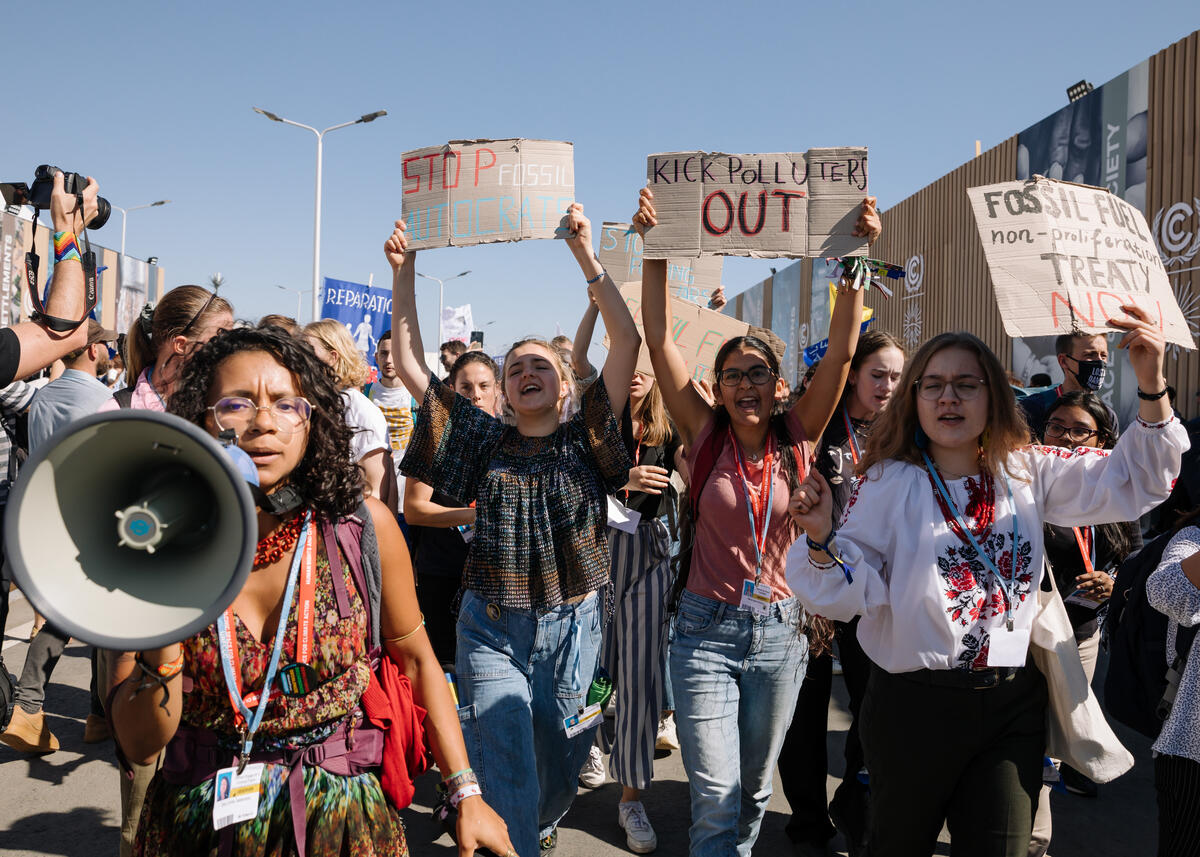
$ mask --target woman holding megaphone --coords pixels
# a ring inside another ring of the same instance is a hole
[[[149,787],[138,828],[136,855],[331,854],[408,855],[398,807],[411,797],[411,780],[423,767],[418,708],[425,708],[424,735],[458,809],[457,834],[461,856],[485,846],[499,855],[514,854],[503,821],[480,799],[448,688],[422,626],[405,542],[390,511],[375,499],[362,500],[358,470],[350,465],[350,432],[334,377],[305,343],[273,328],[223,331],[192,355],[170,401],[171,411],[217,435],[230,430],[253,462],[265,498],[258,512],[259,542],[250,579],[217,622],[180,643],[141,653],[121,663],[109,708],[118,745],[128,759],[150,760],[166,747],[165,764]],[[372,657],[378,640],[401,671],[398,683],[380,686]],[[390,727],[378,721],[371,700],[388,695]],[[232,782],[225,799],[214,786],[223,776]],[[393,743],[404,729],[413,729],[406,747]],[[402,705],[411,686],[412,709]]]

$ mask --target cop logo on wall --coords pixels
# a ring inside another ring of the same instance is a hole
[[[1172,285],[1172,289],[1193,337],[1200,336],[1200,299],[1192,288],[1192,272],[1200,270],[1200,264],[1193,264],[1200,251],[1200,198],[1194,198],[1192,202],[1180,201],[1159,210],[1153,218],[1152,233]],[[1178,358],[1180,350],[1179,345],[1169,344],[1168,351],[1172,357]]]
[[[922,340],[923,317],[919,299],[922,295],[925,262],[923,254],[915,254],[908,259],[905,268],[905,284],[904,307],[901,338],[905,346],[911,350],[916,349]]]

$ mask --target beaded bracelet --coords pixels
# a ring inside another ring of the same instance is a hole
[[[465,799],[472,796],[481,796],[481,787],[476,783],[471,783],[452,793],[449,798],[450,805],[455,808]]]
[[[54,232],[53,239],[56,263],[67,261],[82,261],[78,248],[75,234],[71,232]]]
[[[586,284],[589,286],[594,284],[602,279],[606,274],[606,272],[602,270],[601,273],[590,279],[586,280]]]
[[[146,664],[140,652],[135,658],[135,663],[140,669],[144,677],[142,681],[136,685],[130,697],[131,700],[144,690],[157,686],[163,689],[163,697],[158,705],[166,712],[169,698],[169,689],[167,684],[169,680],[182,672],[184,664],[184,655],[181,651],[178,657],[168,662],[152,667]]]

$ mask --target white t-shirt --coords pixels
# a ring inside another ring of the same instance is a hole
[[[341,391],[346,409],[345,419],[347,424],[354,433],[351,442],[351,457],[356,463],[369,453],[378,449],[388,449],[388,434],[387,423],[380,409],[358,390],[353,388]]]

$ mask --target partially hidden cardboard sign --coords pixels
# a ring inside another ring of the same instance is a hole
[[[804,153],[736,154],[693,152],[659,153],[647,157],[647,184],[654,193],[658,224],[647,231],[644,256],[649,259],[666,259],[710,254],[761,257],[836,257],[867,254],[867,241],[853,235],[863,198],[868,194],[866,147],[812,148]]]
[[[410,249],[421,249],[545,238],[563,237],[562,217],[574,200],[573,147],[572,143],[526,139],[456,141],[404,153],[402,160],[402,216],[407,224]]]
[[[642,276],[643,240],[629,223],[603,222],[601,230],[598,257],[601,264],[616,283],[640,282]],[[714,290],[721,285],[723,259],[718,256],[700,256],[667,260],[667,272],[668,286],[673,297],[706,306]]]
[[[1195,347],[1187,322],[1178,305],[1144,214],[1106,189],[1036,177],[1029,181],[1015,181],[968,189],[1005,330],[1012,337],[1055,335],[1073,332],[1108,333],[1107,319],[1124,317],[1120,305],[1133,303],[1143,308],[1169,341],[1189,349]]]
[[[682,354],[693,380],[710,379],[715,357],[722,345],[732,338],[747,335],[750,326],[746,323],[679,298],[671,298],[671,336]],[[619,288],[641,335],[643,333],[641,310],[642,296],[640,283],[628,283]],[[650,376],[654,375],[647,348],[643,342],[638,358],[637,371]]]

